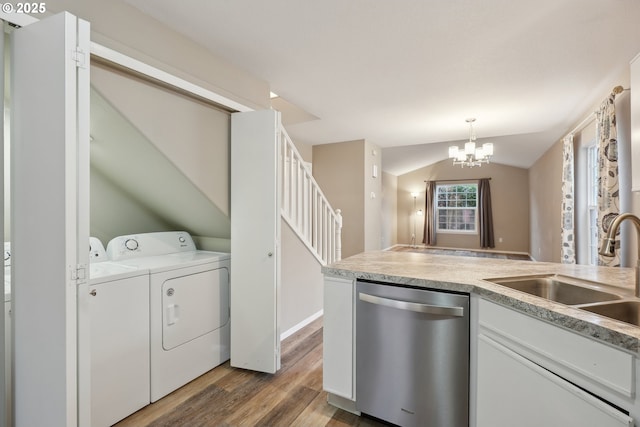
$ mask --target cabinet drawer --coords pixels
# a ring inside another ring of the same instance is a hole
[[[595,397],[485,336],[480,336],[478,345],[479,369],[478,387],[482,391],[478,395],[478,410],[477,427],[495,427],[510,426],[527,427],[550,426],[611,427],[628,427],[633,425],[633,421],[627,414]]]
[[[479,309],[479,324],[483,333],[487,333],[531,360],[580,384],[595,382],[612,391],[627,397],[633,397],[635,373],[634,368],[634,356],[630,354],[594,340],[485,300],[480,300]]]

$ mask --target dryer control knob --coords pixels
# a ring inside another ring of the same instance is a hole
[[[124,244],[125,248],[132,251],[138,249],[139,245],[136,239],[127,239]]]
[[[186,241],[186,240],[184,236],[180,236],[179,239],[178,239],[180,243],[185,243]]]

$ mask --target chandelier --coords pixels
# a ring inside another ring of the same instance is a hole
[[[469,118],[465,120],[469,125],[469,141],[464,144],[464,149],[461,149],[457,146],[449,146],[449,158],[453,159],[453,165],[459,165],[464,168],[466,166],[471,167],[480,166],[484,163],[489,163],[490,158],[493,154],[493,143],[485,143],[480,147],[476,147],[476,137],[473,125],[476,119],[474,118]]]

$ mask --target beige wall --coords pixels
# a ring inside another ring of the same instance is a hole
[[[560,216],[562,197],[561,185],[562,181],[562,142],[558,141],[529,169],[531,220],[531,240],[530,253],[533,258],[538,261],[561,262]]]
[[[295,234],[286,222],[281,220],[281,256],[284,261],[281,268],[281,302],[282,306],[280,330],[282,334],[323,309],[323,276],[321,272],[321,265]]]
[[[293,142],[295,146],[302,158],[304,162],[312,163],[313,161],[313,146],[299,141],[293,141]]]
[[[47,11],[51,13],[67,11],[91,23],[91,37],[93,41],[139,60],[234,100],[257,109],[270,107],[269,83],[255,77],[215,56],[208,50],[139,11],[121,0],[49,0],[47,4]]]
[[[229,203],[229,113],[149,83],[92,65],[91,114],[91,169],[101,174],[111,186],[91,186],[91,234],[105,243],[117,235],[178,229],[187,231],[193,235],[228,240],[230,236]],[[121,209],[119,198],[138,205],[140,209],[125,211]]]
[[[398,196],[398,177],[388,173],[382,173],[382,200],[381,223],[381,248],[386,249],[398,243],[397,232],[398,227],[397,214],[398,208],[397,204]]]
[[[449,159],[411,172],[398,177],[397,206],[397,221],[398,225],[397,238],[399,244],[410,244],[415,225],[416,243],[421,244],[424,225],[424,217],[415,217],[414,200],[410,193],[418,193],[416,200],[416,209],[425,209],[425,180],[444,181],[454,179],[468,179],[472,181],[481,178],[491,178],[491,188],[496,251],[528,252],[529,244],[529,202],[528,193],[529,183],[527,170],[498,164],[490,164],[474,168],[463,168],[452,165]],[[437,246],[476,249],[480,248],[478,235],[444,234],[437,234]]]
[[[364,176],[364,251],[381,250],[381,238],[382,196],[381,150],[379,146],[365,141],[363,154],[364,160],[364,169],[362,172]]]
[[[313,145],[313,175],[334,209],[341,209],[343,218],[342,241],[342,254],[343,258],[365,251],[364,212],[365,205],[364,200],[365,178],[364,173],[365,163],[364,150],[365,140],[347,142],[318,145]]]
[[[229,216],[230,194],[229,196],[230,156],[230,113],[172,91],[102,66],[91,66],[91,83],[122,115],[136,127],[139,132],[165,156],[208,198],[225,214]],[[144,165],[142,158],[139,166]]]

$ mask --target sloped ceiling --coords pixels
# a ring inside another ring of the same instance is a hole
[[[180,170],[99,92],[92,87],[91,96],[91,167],[99,179],[99,186],[92,185],[92,209],[101,209],[101,212],[92,212],[92,233],[105,240],[121,234],[178,229],[187,231],[198,236],[230,238],[230,221],[228,215],[219,208]]]

